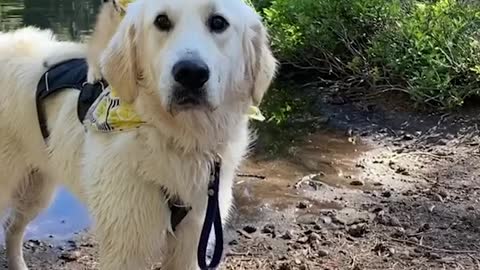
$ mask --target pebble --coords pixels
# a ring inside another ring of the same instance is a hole
[[[319,257],[327,257],[329,255],[328,251],[321,249],[317,252],[317,253]]]
[[[392,195],[391,191],[387,191],[389,190],[382,192],[382,197],[388,198],[392,196]]]
[[[292,233],[289,231],[288,231],[284,233],[280,238],[284,240],[291,240],[293,237]]]
[[[350,182],[350,185],[355,186],[363,186],[364,184],[365,183],[361,180],[354,180]]]
[[[60,260],[61,259],[68,262],[75,261],[76,261],[80,258],[81,254],[81,252],[77,250],[78,251],[75,251],[64,253],[60,256]]]
[[[305,209],[309,206],[304,202],[300,202],[297,204],[297,208],[300,209]]]
[[[271,234],[275,233],[275,226],[272,224],[268,224],[264,226],[262,230],[262,233],[267,234]]]
[[[306,244],[308,242],[309,238],[310,237],[304,236],[302,237],[301,237],[296,241],[301,244]]]
[[[341,210],[334,216],[334,221],[343,225],[351,225],[361,223],[368,222],[370,218],[368,214],[368,213],[357,211],[356,209],[350,208],[345,208]]]
[[[321,216],[320,219],[323,223],[328,225],[332,223],[332,218],[328,216]]]
[[[251,225],[248,225],[244,227],[243,230],[247,233],[251,234],[256,232],[257,230],[257,228]]]
[[[365,224],[355,224],[357,225],[353,225],[348,228],[347,233],[353,237],[360,237],[364,236],[367,232],[367,228]]]

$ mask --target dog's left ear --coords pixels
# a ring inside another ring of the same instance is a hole
[[[129,18],[125,18],[120,24],[116,32],[110,41],[107,47],[102,54],[101,60],[102,72],[108,82],[115,90],[121,100],[128,103],[132,103],[136,98],[138,94],[138,82],[143,78],[140,60],[139,49],[140,36],[136,26]]]
[[[261,102],[264,95],[268,89],[276,73],[277,67],[277,61],[273,55],[269,45],[269,40],[267,31],[260,18],[261,17],[257,15],[253,22],[248,25],[246,31],[244,34],[244,39],[243,44],[246,55],[246,76],[252,83],[251,94],[253,105],[258,106]]]

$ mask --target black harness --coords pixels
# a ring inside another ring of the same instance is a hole
[[[43,138],[47,141],[49,133],[44,105],[44,101],[47,97],[60,92],[66,89],[74,89],[80,91],[77,106],[77,115],[80,122],[83,123],[87,112],[92,105],[102,92],[109,85],[104,79],[93,84],[87,82],[88,65],[85,59],[81,58],[79,59],[72,59],[61,62],[49,68],[42,76],[37,86],[36,95],[36,104],[39,123]],[[198,263],[201,269],[209,269],[216,268],[220,262],[223,251],[223,233],[221,221],[221,217],[218,202],[218,196],[220,173],[220,159],[218,158],[213,165],[208,191],[208,202],[207,211],[198,246]],[[166,188],[161,187],[161,192],[167,199],[167,203],[171,213],[170,220],[172,230],[175,232],[176,228],[186,216],[192,208],[185,205],[183,201],[177,196],[169,193]],[[210,263],[206,263],[208,240],[213,226],[215,233],[215,249]]]

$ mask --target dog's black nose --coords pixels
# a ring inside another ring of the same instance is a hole
[[[202,87],[208,81],[210,73],[207,65],[203,61],[199,60],[181,60],[174,65],[172,71],[173,76],[176,82],[180,84],[184,87],[190,89],[198,89]]]

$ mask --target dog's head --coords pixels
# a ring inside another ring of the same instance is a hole
[[[122,100],[130,103],[141,102],[153,104],[157,100],[157,109],[161,110],[175,121],[194,119],[200,114],[209,117],[219,112],[237,114],[244,113],[251,104],[258,105],[274,76],[276,68],[276,61],[269,48],[267,33],[258,14],[242,0],[136,0],[128,6],[125,16],[112,39],[102,55],[101,63],[104,76],[117,91]]]

